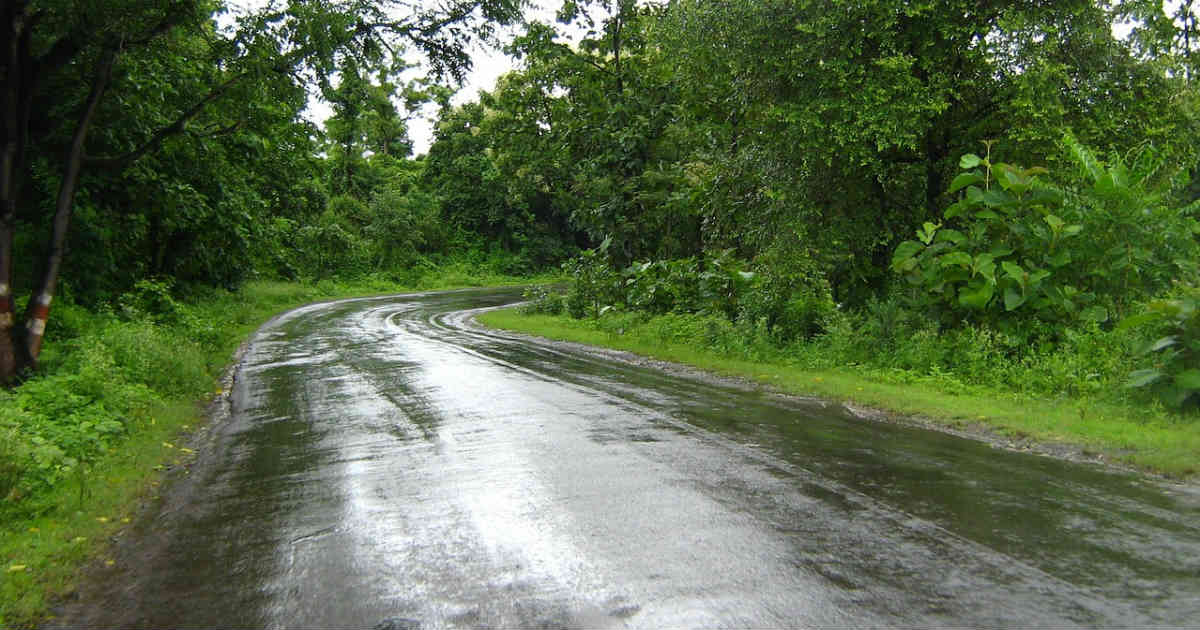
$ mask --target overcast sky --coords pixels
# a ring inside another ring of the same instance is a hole
[[[454,97],[453,102],[459,104],[475,100],[481,90],[492,90],[498,77],[514,68],[514,61],[496,49],[474,46],[471,51],[473,67],[460,91]],[[437,114],[437,106],[431,106],[416,114],[409,120],[409,133],[414,145],[414,154],[419,155],[427,152],[433,138],[434,119]],[[526,10],[527,19],[549,22],[554,20],[555,11],[562,0],[531,0],[532,8]],[[329,105],[311,96],[307,116],[320,125],[332,114]],[[233,14],[264,7],[268,0],[228,0],[228,6]],[[510,42],[520,26],[505,29],[500,35],[504,43]],[[226,22],[227,18],[218,21]]]

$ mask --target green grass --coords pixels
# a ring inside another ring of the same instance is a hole
[[[40,386],[37,379],[0,399],[0,430],[7,418],[17,418],[16,436],[22,436],[17,401],[30,390],[46,397],[60,395],[56,388],[99,387],[105,408],[116,410],[127,426],[127,434],[100,451],[93,459],[63,475],[51,486],[34,484],[0,497],[0,627],[30,627],[46,619],[55,600],[71,592],[83,566],[90,562],[106,562],[111,538],[136,517],[139,507],[155,498],[166,468],[183,464],[193,455],[184,449],[190,434],[203,424],[202,404],[211,398],[217,378],[243,340],[269,318],[291,308],[321,300],[428,290],[555,281],[554,277],[532,279],[476,274],[471,269],[454,267],[402,287],[377,278],[354,282],[323,281],[313,284],[254,281],[235,293],[215,291],[178,305],[177,322],[169,324],[122,320],[112,315],[95,314],[65,303],[52,315]],[[98,355],[102,370],[89,376],[89,359]],[[136,393],[150,403],[118,399]]]
[[[574,320],[564,316],[524,315],[511,308],[480,314],[479,322],[497,328],[633,352],[645,356],[691,365],[715,373],[758,381],[784,392],[841,401],[896,414],[913,415],[951,427],[982,424],[1002,434],[1039,441],[1067,442],[1102,455],[1107,459],[1176,478],[1189,478],[1200,472],[1200,422],[1155,409],[1086,398],[1040,398],[982,387],[956,388],[951,392],[927,382],[894,383],[866,369],[846,368],[815,370],[788,366],[786,359],[748,360],[734,358],[693,343],[665,340],[651,321],[623,325],[621,331],[606,330],[592,320]]]

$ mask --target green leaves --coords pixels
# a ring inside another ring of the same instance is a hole
[[[1168,406],[1181,407],[1188,404],[1200,404],[1200,341],[1200,287],[1188,286],[1181,289],[1179,296],[1173,299],[1153,301],[1147,304],[1143,312],[1127,318],[1118,324],[1118,329],[1146,328],[1152,333],[1151,339],[1138,354],[1153,361],[1153,367],[1136,370],[1130,374],[1127,386],[1133,388],[1151,387]]]
[[[1101,280],[1133,274],[1134,261],[1149,260],[1149,253],[1123,246],[1111,251],[1095,249],[1096,227],[1088,227],[1084,222],[1096,216],[1084,213],[1062,191],[1041,181],[1048,172],[1040,167],[1027,168],[966,154],[959,165],[970,170],[955,177],[948,191],[959,198],[946,209],[944,223],[925,222],[916,232],[916,241],[903,241],[894,252],[891,269],[925,291],[925,303],[955,322],[960,308],[969,319],[991,320],[1033,318],[1045,321],[1102,323],[1109,320],[1110,305],[1129,298],[1120,294],[1095,291]],[[1107,187],[1124,186],[1130,177],[1124,168],[1106,168],[1078,145],[1075,149]]]
[[[954,178],[948,191],[950,193],[956,193],[967,186],[980,184],[984,183],[985,179],[980,173],[973,172],[962,173]]]
[[[928,246],[932,242],[937,231],[941,226],[941,224],[934,224],[926,221],[921,228],[917,231],[917,235],[921,242]]]
[[[1004,306],[1007,311],[1014,311],[1026,302],[1026,296],[1016,287],[1010,286],[1005,289],[1004,298]]]
[[[1145,369],[1135,371],[1131,373],[1125,387],[1136,388],[1145,387],[1158,382],[1165,378],[1166,374],[1159,370],[1155,369]]]
[[[1192,368],[1175,374],[1174,379],[1175,386],[1181,389],[1190,390],[1194,392],[1200,392],[1200,369]]]
[[[919,263],[913,258],[925,248],[921,243],[914,241],[903,241],[896,249],[892,257],[891,268],[897,272],[905,272],[913,269]]]
[[[992,299],[995,292],[995,285],[988,281],[977,281],[972,282],[959,293],[959,301],[960,305],[970,308],[980,310],[985,309]]]

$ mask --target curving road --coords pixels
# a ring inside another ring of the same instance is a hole
[[[230,419],[213,426],[199,463],[125,539],[117,567],[103,572],[59,618],[64,625],[441,628],[446,627],[541,627],[1183,626],[1200,620],[1200,493],[1100,468],[1003,450],[944,434],[857,418],[843,409],[649,369],[548,343],[536,343],[472,327],[469,311],[517,301],[520,292],[491,290],[347,301],[305,307],[275,319],[256,334],[237,375]]]

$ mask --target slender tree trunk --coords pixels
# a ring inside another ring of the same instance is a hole
[[[58,193],[49,249],[37,288],[32,294],[26,310],[26,349],[30,365],[35,365],[41,348],[43,336],[62,261],[77,186],[83,158],[85,141],[97,108],[106,90],[117,55],[116,50],[105,50],[97,62],[93,75],[93,83],[86,103],[78,121],[66,159]]]
[[[14,327],[14,305],[12,293],[13,263],[13,246],[17,207],[24,167],[32,87],[30,44],[30,19],[27,3],[5,3],[3,11],[3,81],[0,96],[0,206],[0,384],[12,383],[25,363],[20,331]]]

